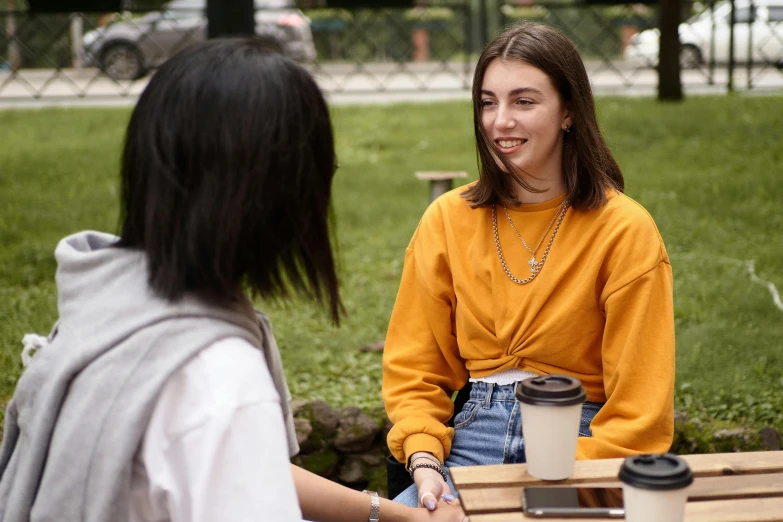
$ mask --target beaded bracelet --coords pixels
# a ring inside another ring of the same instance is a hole
[[[430,461],[434,463],[439,466],[443,466],[443,463],[435,457],[433,456],[424,455],[420,455],[410,460],[410,465],[413,465],[417,460],[421,459],[425,459]]]
[[[415,470],[421,468],[425,468],[432,469],[436,471],[443,477],[444,481],[447,481],[447,477],[445,472],[443,468],[434,464],[430,463],[422,463],[420,464],[415,464],[410,467],[410,474],[412,481],[414,474]]]

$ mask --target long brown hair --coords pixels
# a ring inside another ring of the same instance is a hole
[[[620,191],[624,189],[623,176],[598,127],[590,83],[582,60],[574,44],[560,32],[548,26],[532,23],[521,23],[504,30],[482,53],[476,66],[472,90],[475,133],[480,176],[478,182],[461,194],[475,208],[500,202],[512,205],[519,203],[513,191],[514,182],[530,192],[542,192],[528,184],[519,174],[517,168],[501,155],[496,155],[505,167],[501,168],[492,152],[494,145],[485,133],[481,120],[481,90],[487,66],[495,59],[523,61],[539,69],[548,75],[572,117],[572,127],[564,136],[562,164],[567,197],[575,208],[590,209],[598,208],[606,203],[605,189],[614,188]]]

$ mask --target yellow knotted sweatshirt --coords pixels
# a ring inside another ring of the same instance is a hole
[[[449,454],[454,431],[446,425],[453,414],[452,392],[463,388],[469,377],[480,378],[511,368],[543,374],[567,374],[581,379],[590,401],[606,403],[591,423],[593,438],[579,438],[577,453],[579,459],[613,458],[636,453],[667,451],[672,443],[675,360],[672,273],[665,247],[653,220],[643,207],[624,194],[609,190],[607,204],[597,210],[568,209],[542,268],[535,280],[522,286],[511,281],[501,265],[494,238],[491,206],[474,209],[460,196],[465,186],[441,196],[427,209],[407,249],[401,283],[387,333],[383,359],[383,400],[393,426],[387,438],[392,455],[403,463],[416,451],[429,451],[442,460]],[[521,236],[533,250],[552,221],[564,196],[507,210]],[[502,206],[496,207],[499,242],[511,274],[522,280],[531,274],[528,262],[532,257],[511,226]],[[535,255],[540,261],[557,223],[553,224]]]

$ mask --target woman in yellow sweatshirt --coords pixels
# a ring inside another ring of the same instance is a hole
[[[388,330],[384,354],[383,399],[393,426],[387,440],[394,458],[413,467],[415,484],[396,498],[400,502],[434,508],[441,496],[454,493],[447,474],[449,466],[525,462],[520,413],[513,393],[517,382],[530,376],[557,373],[578,377],[587,391],[577,452],[578,459],[597,459],[668,450],[673,437],[674,341],[672,272],[664,244],[651,216],[637,203],[623,194],[623,177],[598,128],[589,80],[574,44],[556,30],[537,24],[522,24],[508,29],[486,48],[477,64],[473,87],[474,123],[480,166],[479,181],[441,196],[427,209],[407,249],[402,279]],[[446,425],[454,413],[453,393],[469,381],[473,381],[470,399],[454,419],[454,429]]]

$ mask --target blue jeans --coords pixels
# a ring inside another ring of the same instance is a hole
[[[472,386],[470,398],[454,419],[455,433],[451,451],[446,461],[447,482],[453,494],[457,495],[447,468],[454,466],[487,465],[506,463],[522,463],[526,462],[519,403],[514,395],[516,384],[502,386],[483,382],[475,382]],[[591,437],[590,422],[604,404],[587,402],[583,404],[579,433],[579,436]],[[417,507],[419,502],[417,489],[414,483],[393,500],[412,507]]]

